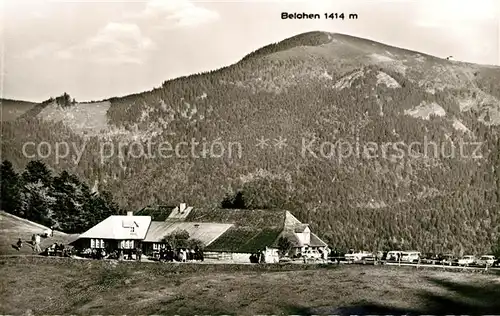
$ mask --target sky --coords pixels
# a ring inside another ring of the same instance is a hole
[[[0,0],[0,18],[1,72],[0,91],[3,98],[38,101],[67,92],[78,101],[89,101],[141,92],[160,86],[163,81],[185,75],[216,69],[236,62],[249,53],[263,46],[301,33],[315,30],[348,34],[441,57],[453,56],[457,60],[485,64],[500,65],[500,0],[348,0],[266,1],[253,0],[237,1],[176,0],[124,1],[80,1]],[[281,20],[281,12],[330,13],[358,14],[357,20]]]

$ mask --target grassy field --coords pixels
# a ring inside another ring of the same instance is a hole
[[[500,312],[500,276],[493,274],[423,270],[406,267],[366,266],[262,265],[217,265],[171,264],[74,260],[65,258],[23,257],[9,258],[0,258],[1,290],[0,314],[22,314],[28,312],[36,314],[118,314],[136,315],[141,314],[279,314],[375,314],[379,313],[396,314],[406,313],[425,314],[491,314]]]
[[[22,255],[33,254],[33,246],[27,242],[31,242],[31,236],[34,234],[42,234],[47,228],[41,225],[25,220],[4,212],[0,210],[0,255]],[[69,235],[61,232],[55,231],[53,237],[49,238],[41,238],[41,246],[42,250],[54,243],[62,243],[66,244],[75,238],[73,235]],[[19,238],[23,241],[23,247],[19,250],[14,248]]]

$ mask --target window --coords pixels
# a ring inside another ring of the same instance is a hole
[[[90,244],[90,248],[95,248],[96,247],[95,243],[95,239],[91,239],[90,241],[91,243]]]

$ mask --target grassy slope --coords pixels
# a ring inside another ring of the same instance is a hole
[[[248,314],[282,314],[339,313],[338,307],[348,308],[347,314],[378,313],[395,314],[405,312],[428,313],[491,313],[500,310],[500,306],[496,299],[500,293],[499,280],[497,275],[473,274],[385,267],[351,266],[336,268],[325,268],[309,266],[209,265],[146,264],[128,263],[112,264],[108,262],[88,261],[73,261],[69,259],[43,258],[13,258],[0,261],[2,278],[0,310],[1,314],[20,314],[30,310],[36,314],[199,314],[219,314],[223,313]]]
[[[10,121],[14,120],[31,109],[35,107],[37,103],[16,100],[4,99],[0,99],[1,109],[2,113],[2,121]]]
[[[29,243],[33,234],[42,234],[47,227],[25,220],[4,212],[0,210],[0,255],[20,255],[33,254],[33,248]],[[42,250],[54,243],[67,243],[72,240],[73,236],[55,230],[53,238],[42,239],[41,246]],[[18,251],[12,247],[17,243],[19,237],[23,240],[23,247]]]

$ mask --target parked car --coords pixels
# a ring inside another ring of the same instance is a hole
[[[422,254],[421,263],[424,264],[435,264],[439,262],[439,256],[436,255],[432,253],[427,253],[423,255]]]
[[[498,258],[493,265],[493,267],[500,267],[500,258]]]
[[[372,255],[371,253],[364,251],[360,251],[353,253],[345,254],[345,260],[349,262],[350,263],[357,262],[361,262],[363,258],[365,258]]]
[[[385,255],[387,255],[382,251],[377,251],[377,253],[375,255],[377,261],[379,261],[383,260]]]
[[[330,252],[330,256],[329,259],[333,262],[340,263],[341,261],[345,261],[345,253],[344,253],[340,251],[335,251],[337,250]]]
[[[405,251],[401,253],[401,262],[412,263],[418,263],[420,260],[421,253],[417,251]]]
[[[466,255],[461,258],[457,259],[457,265],[462,266],[466,266],[473,265],[476,263],[476,259],[475,256],[471,255]]]
[[[372,265],[376,264],[376,255],[375,255],[371,253],[363,256],[362,255],[361,262],[364,264],[372,264]]]
[[[389,251],[386,256],[386,260],[389,261],[399,261],[397,260],[401,258],[402,251]]]
[[[302,252],[302,257],[304,257],[308,260],[318,260],[322,259],[322,257],[318,250],[312,249],[307,249],[303,254]]]
[[[292,262],[292,259],[290,257],[286,256],[282,257],[279,260],[280,263],[287,263]]]
[[[492,266],[495,262],[496,260],[494,256],[492,255],[482,255],[477,261],[477,265],[480,266]]]
[[[455,258],[453,255],[454,254],[441,254],[439,257],[439,264],[444,265],[452,265]]]

